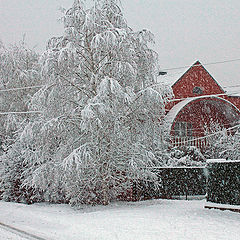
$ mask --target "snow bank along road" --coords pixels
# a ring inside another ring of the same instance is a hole
[[[28,205],[12,203],[0,202],[0,222],[48,240],[119,240],[186,240],[240,240],[240,214],[228,211],[212,210],[204,209],[204,200],[187,201],[183,200],[153,200],[144,202],[130,203],[125,202],[112,204],[106,207],[102,206],[94,207],[83,207],[77,210],[71,208],[67,205],[60,205],[40,204]],[[1,228],[2,239],[11,239],[16,240],[25,238],[8,236]]]

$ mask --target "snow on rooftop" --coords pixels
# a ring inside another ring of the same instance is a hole
[[[230,96],[240,96],[240,85],[234,85],[236,86],[223,87],[224,91],[226,91],[227,95]]]
[[[169,130],[171,130],[171,127],[173,123],[175,118],[176,118],[178,114],[181,110],[182,109],[188,104],[192,101],[194,101],[198,99],[205,98],[211,98],[213,97],[219,99],[223,100],[222,99],[222,98],[212,95],[202,95],[202,96],[187,98],[184,100],[178,103],[167,113],[166,117],[166,121],[169,125]]]
[[[190,68],[183,68],[185,69],[180,69],[172,71],[171,71],[165,75],[162,75],[158,76],[158,82],[161,82],[167,85],[172,86],[176,81],[182,77],[182,75]]]

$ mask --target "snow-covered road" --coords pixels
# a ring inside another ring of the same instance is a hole
[[[136,203],[116,203],[106,207],[102,206],[98,207],[86,207],[78,210],[70,208],[68,205],[60,205],[40,204],[28,205],[12,203],[0,202],[0,221],[36,235],[47,239],[66,240],[64,239],[73,240],[131,240],[135,239],[140,240],[233,240],[239,240],[240,234],[240,214],[228,211],[212,210],[204,209],[204,201],[162,200],[154,200]]]
[[[26,240],[26,238],[21,237],[15,234],[3,229],[0,227],[0,240]]]

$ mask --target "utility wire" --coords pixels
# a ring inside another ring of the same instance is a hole
[[[33,86],[29,86],[25,87],[14,88],[4,89],[0,89],[0,92],[5,92],[12,91],[23,90],[28,89],[39,88],[47,86],[48,85],[37,85]],[[222,88],[229,88],[240,87],[240,85],[233,85],[231,86],[226,86]],[[152,85],[155,86],[159,84],[154,84],[156,85]]]
[[[178,67],[170,68],[166,68],[160,70],[162,71],[167,71],[181,69],[195,67],[202,66],[213,65],[226,63],[240,61],[240,58],[236,59],[234,59],[222,61],[212,62],[203,64],[189,65]]]
[[[167,71],[180,69],[187,68],[195,67],[200,66],[205,66],[209,65],[220,64],[232,62],[240,61],[240,57],[239,59],[234,59],[222,61],[206,63],[204,64],[188,65],[179,67],[171,68],[162,69],[161,71]],[[5,92],[10,91],[21,90],[35,88],[40,88],[45,86],[47,85],[35,85],[37,86],[32,86],[16,88],[6,89],[0,89],[0,92]],[[237,87],[240,87],[240,85],[234,85],[236,86],[232,85],[234,86],[227,86],[223,88]],[[174,76],[176,74],[173,74],[170,76]],[[176,75],[178,74],[177,72]],[[179,73],[180,75],[180,72]]]
[[[189,99],[190,100],[198,99],[206,97],[214,97],[223,96],[227,96],[230,94],[224,93],[220,94],[216,94],[208,95],[204,95],[193,97],[181,98],[177,99],[173,99],[169,100],[169,102],[173,102],[178,101]],[[28,114],[35,113],[43,113],[40,111],[30,111],[26,112],[0,112],[0,115],[13,114],[25,114],[30,113]],[[240,95],[240,92],[235,92],[231,93],[231,95],[238,94]],[[34,86],[37,87],[42,87],[40,86]]]
[[[23,112],[19,111],[14,111],[16,112],[0,112],[0,115],[15,114],[31,114],[38,113],[42,113],[42,111],[21,111]]]
[[[198,140],[200,140],[208,138],[212,136],[214,136],[218,134],[223,133],[225,131],[234,130],[232,129],[239,128],[240,126],[240,124],[236,125],[236,126],[221,130],[217,132],[203,136],[204,137],[193,138],[190,140],[183,141],[184,143],[191,142]],[[181,138],[180,136],[179,138]]]
[[[205,95],[201,95],[194,97],[188,97],[184,98],[174,99],[169,100],[169,102],[179,101],[189,99],[189,100],[192,99],[190,100],[198,99],[206,97],[214,97],[223,96],[227,96],[231,94],[232,95],[239,94],[240,96],[240,92],[235,92],[231,93],[225,93],[217,94]]]
[[[27,89],[38,88],[44,87],[46,85],[38,85],[34,86],[22,87],[16,88],[4,89],[0,89],[0,92],[3,92],[14,91]]]

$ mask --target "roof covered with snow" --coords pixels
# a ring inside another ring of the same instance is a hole
[[[158,81],[168,85],[173,86],[175,82],[181,78],[188,69],[189,68],[183,68],[185,69],[180,69],[173,71],[170,72],[165,75],[161,75],[158,77]]]

